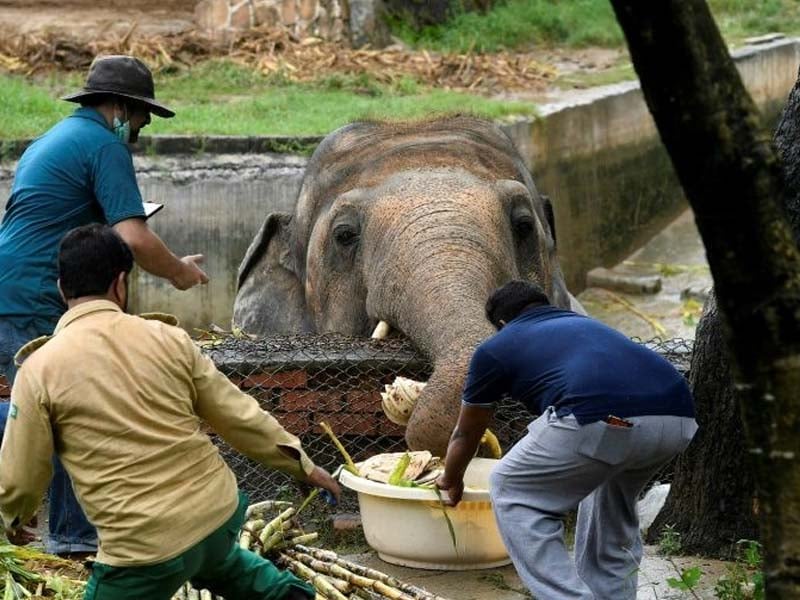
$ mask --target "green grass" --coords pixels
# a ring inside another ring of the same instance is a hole
[[[390,23],[394,34],[413,46],[435,50],[465,52],[471,48],[480,51],[496,51],[502,49],[524,49],[534,45],[581,47],[592,45],[618,47],[624,45],[624,39],[617,23],[609,0],[507,0],[499,3],[485,15],[474,12],[457,14],[446,24],[415,31],[400,21]],[[800,3],[796,0],[709,0],[712,11],[726,39],[735,43],[745,37],[776,31],[792,34],[800,33]]]
[[[264,135],[322,135],[348,122],[361,118],[411,119],[456,112],[469,112],[491,118],[533,113],[534,109],[529,103],[495,101],[471,95],[424,88],[412,80],[405,79],[386,85],[362,76],[333,76],[310,84],[293,84],[278,76],[266,77],[250,69],[225,61],[210,61],[185,72],[158,75],[156,85],[157,97],[177,112],[177,118],[167,120],[157,118],[144,130],[145,134],[180,133],[185,134]],[[0,138],[11,139],[38,135],[73,110],[74,105],[56,99],[66,91],[80,86],[80,78],[73,75],[55,75],[32,81],[18,76],[0,75]]]

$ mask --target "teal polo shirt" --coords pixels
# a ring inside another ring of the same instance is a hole
[[[0,228],[0,318],[11,320],[21,327],[35,326],[42,332],[50,330],[66,308],[57,291],[57,254],[60,241],[67,232],[76,227],[92,223],[114,224],[125,219],[144,216],[143,201],[137,184],[130,150],[109,128],[101,114],[92,108],[81,107],[32,143],[26,150],[18,163],[10,196]]]

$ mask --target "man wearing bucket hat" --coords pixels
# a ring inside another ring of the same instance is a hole
[[[140,60],[129,56],[102,56],[91,64],[84,88],[63,98],[82,106],[28,146],[18,163],[11,193],[0,228],[0,369],[12,385],[16,371],[13,358],[18,349],[33,338],[50,334],[66,308],[56,288],[58,241],[72,228],[96,222],[111,224],[132,250],[136,261],[144,270],[168,280],[177,289],[186,290],[209,279],[199,266],[203,255],[176,257],[149,227],[128,144],[137,141],[140,130],[150,122],[150,113],[169,119],[175,113],[156,101],[152,73]],[[79,507],[64,469],[56,461],[50,495],[48,551],[60,554],[93,553],[96,549],[96,534]],[[0,403],[0,434],[4,428],[8,415],[8,403]]]

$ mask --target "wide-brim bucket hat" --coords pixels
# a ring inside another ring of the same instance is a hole
[[[165,118],[176,116],[174,112],[155,100],[154,83],[151,71],[142,61],[132,56],[115,55],[97,57],[90,67],[84,87],[80,91],[61,97],[66,101],[79,102],[83,99],[91,96],[103,94],[110,94],[134,100],[146,105],[153,114]]]

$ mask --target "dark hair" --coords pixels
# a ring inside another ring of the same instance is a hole
[[[61,291],[68,300],[88,296],[105,295],[115,278],[121,273],[129,273],[133,267],[133,255],[128,246],[112,228],[106,225],[93,224],[76,228],[68,232],[60,242],[58,262]]]
[[[542,287],[535,283],[526,281],[514,280],[496,289],[488,299],[485,309],[487,319],[499,330],[503,325],[501,321],[507,323],[515,318],[529,306],[540,304],[549,304],[549,301]]]

